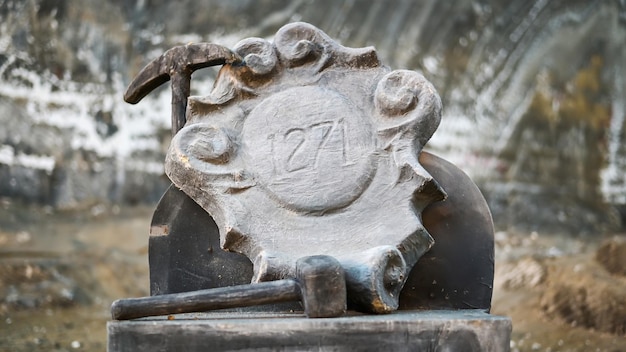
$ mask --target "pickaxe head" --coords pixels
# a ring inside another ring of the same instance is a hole
[[[152,61],[143,68],[128,87],[124,95],[124,100],[129,103],[136,104],[153,90],[162,84],[170,80],[172,81],[172,130],[174,135],[184,125],[187,100],[189,95],[191,74],[197,69],[218,65],[237,63],[242,61],[241,57],[224,46],[210,43],[197,43],[174,47]]]

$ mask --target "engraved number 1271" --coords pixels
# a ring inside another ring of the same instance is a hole
[[[274,175],[280,176],[302,170],[312,170],[318,167],[321,154],[325,151],[333,150],[335,145],[340,144],[342,161],[344,165],[348,165],[348,145],[346,137],[347,127],[342,118],[334,121],[325,121],[313,124],[303,128],[293,128],[289,129],[284,133],[272,134],[268,136],[271,147]],[[279,144],[282,148],[278,148]]]

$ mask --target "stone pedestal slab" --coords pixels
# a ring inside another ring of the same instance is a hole
[[[112,321],[108,323],[108,352],[129,351],[360,351],[508,351],[512,324],[510,318],[490,315],[476,310],[456,311],[400,311],[385,315],[350,315],[340,318],[318,319],[307,319],[300,313],[218,312],[147,318],[129,321]]]

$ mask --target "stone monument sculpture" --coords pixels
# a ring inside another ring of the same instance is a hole
[[[124,299],[114,302],[109,330],[109,350],[137,349],[142,324],[149,320],[162,328],[169,324],[158,316],[261,305],[257,308],[237,309],[242,325],[262,312],[277,314],[271,324],[281,324],[285,314],[302,310],[308,318],[323,318],[324,323],[301,322],[298,333],[310,332],[312,340],[287,341],[272,330],[260,330],[255,340],[267,349],[299,350],[313,348],[308,342],[333,350],[371,350],[382,343],[347,346],[340,333],[323,330],[339,325],[362,329],[381,329],[384,319],[399,319],[398,326],[410,327],[414,319],[433,319],[434,309],[443,323],[454,309],[464,309],[465,319],[487,322],[488,330],[475,331],[459,340],[441,337],[456,330],[439,327],[438,334],[416,337],[417,346],[427,340],[433,346],[460,346],[453,343],[466,343],[475,350],[507,350],[510,320],[489,316],[493,276],[493,225],[484,199],[472,181],[452,164],[422,150],[440,123],[442,103],[433,85],[416,71],[392,70],[382,64],[373,47],[355,49],[342,46],[314,26],[304,23],[293,23],[280,28],[272,42],[258,38],[244,39],[231,50],[215,44],[191,44],[171,49],[145,67],[129,87],[124,99],[135,104],[153,89],[171,79],[172,85],[172,142],[165,161],[166,173],[173,183],[156,208],[151,227],[150,248],[151,297]],[[211,93],[206,96],[189,97],[191,73],[199,68],[223,64]],[[183,341],[180,336],[190,336],[182,330],[169,333],[169,341]],[[209,323],[221,313],[203,313],[202,320]],[[368,315],[411,311],[410,320],[404,315]],[[224,349],[253,348],[245,342],[239,348],[224,342]],[[194,342],[218,335],[192,336]],[[342,322],[352,317],[366,321]],[[300,300],[302,306],[284,302]],[[459,331],[470,329],[459,322]]]

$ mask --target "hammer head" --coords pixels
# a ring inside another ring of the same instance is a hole
[[[300,286],[302,303],[304,307],[305,314],[311,318],[336,317],[344,314],[347,306],[347,301],[344,269],[336,259],[330,256],[320,255],[301,258],[296,262],[296,279]]]

